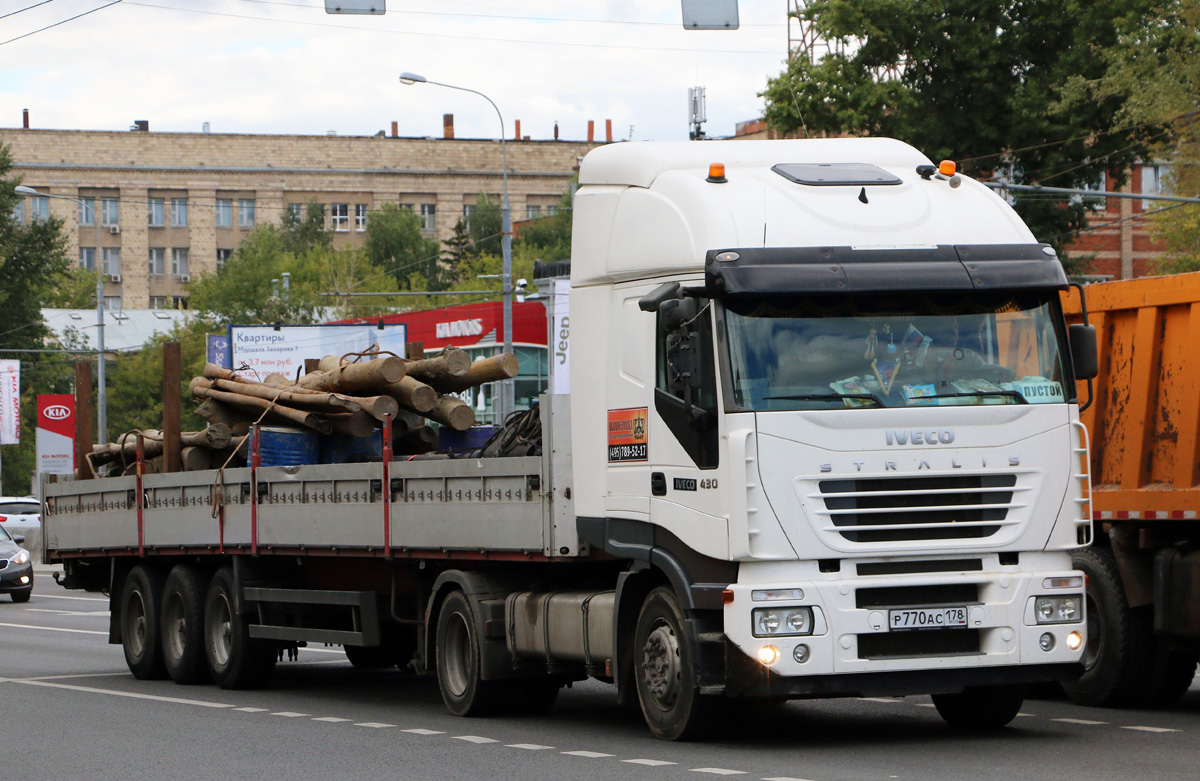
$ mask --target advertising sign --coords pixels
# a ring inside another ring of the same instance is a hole
[[[280,373],[292,379],[303,371],[305,359],[319,359],[327,355],[341,356],[371,350],[377,346],[380,352],[390,352],[402,357],[405,355],[407,328],[402,324],[384,324],[382,328],[376,323],[370,324],[296,326],[230,326],[231,368],[235,371],[245,371],[248,377],[260,380],[273,373]]]
[[[570,390],[569,352],[570,342],[569,307],[570,281],[561,279],[553,281],[553,292],[549,348],[552,376],[551,387],[553,394],[568,394]]]
[[[232,369],[230,343],[230,339],[228,334],[207,334],[207,361],[213,363],[226,369]]]
[[[648,438],[647,434],[648,408],[608,409],[608,462],[646,461],[648,457]]]
[[[20,438],[20,360],[0,360],[0,445],[19,444]]]
[[[55,474],[73,474],[75,470],[75,397],[70,394],[46,394],[37,396],[38,411],[36,435],[37,467],[38,473]]]

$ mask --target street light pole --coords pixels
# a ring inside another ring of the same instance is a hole
[[[507,173],[507,162],[504,120],[498,106],[484,93],[464,87],[429,80],[419,74],[404,72],[399,77],[402,84],[409,85],[426,83],[471,93],[484,98],[496,111],[500,124],[500,142],[502,153],[503,202],[502,207],[502,268],[503,314],[502,326],[504,334],[503,351],[512,354],[513,300],[512,271],[512,226]],[[500,392],[496,409],[501,423],[515,408],[514,380],[508,379],[498,382]]]
[[[105,338],[103,270],[100,221],[95,209],[94,202],[90,204],[81,199],[40,192],[28,186],[19,185],[14,189],[20,194],[73,201],[91,213],[96,235],[94,263],[96,274],[98,364],[97,377],[97,444],[107,444],[106,388],[105,373]]]

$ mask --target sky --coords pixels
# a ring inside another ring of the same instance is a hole
[[[708,137],[733,135],[736,123],[760,117],[766,81],[783,70],[789,44],[786,0],[739,0],[740,29],[729,31],[685,31],[680,0],[524,0],[387,0],[383,16],[328,15],[319,0],[0,0],[0,129],[22,127],[22,109],[29,109],[31,128],[128,130],[135,120],[148,120],[151,131],[199,132],[206,121],[213,132],[372,135],[397,123],[400,136],[442,136],[442,114],[453,113],[457,138],[495,138],[501,123],[484,98],[428,84],[403,86],[397,77],[405,71],[486,94],[502,112],[508,139],[520,119],[522,135],[550,140],[557,122],[562,140],[585,140],[588,120],[594,120],[597,139],[603,139],[605,120],[611,120],[615,140],[680,140],[689,137],[688,88],[705,86]]]

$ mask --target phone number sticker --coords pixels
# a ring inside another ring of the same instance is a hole
[[[608,462],[644,461],[648,460],[647,407],[639,408],[608,410]]]

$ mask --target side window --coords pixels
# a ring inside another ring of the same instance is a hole
[[[656,341],[656,374],[655,407],[660,416],[694,462],[703,470],[718,467],[717,397],[711,309],[707,300],[696,300],[697,315],[679,328],[671,331],[667,325],[672,319],[669,306],[664,305],[657,314]]]

